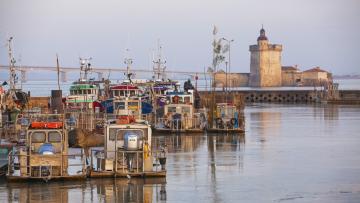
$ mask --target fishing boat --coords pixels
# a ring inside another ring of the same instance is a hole
[[[243,115],[241,110],[237,108],[237,106],[231,103],[217,103],[215,112],[216,111],[212,126],[207,128],[207,132],[221,133],[234,132],[244,132],[244,120]]]
[[[40,114],[30,117],[30,124],[26,132],[26,139],[25,146],[18,146],[8,153],[8,165],[7,178],[9,181],[28,180],[42,180],[46,181],[60,179],[64,180],[71,179],[82,179],[86,177],[85,157],[82,152],[70,154],[68,146],[68,136],[66,127],[64,121],[64,116],[61,114]]]
[[[164,147],[159,151],[151,151],[151,144],[152,130],[150,125],[145,121],[141,119],[141,97],[125,97],[114,101],[114,115],[112,119],[108,119],[104,129],[104,149],[98,150],[92,149],[91,164],[91,168],[90,177],[166,177],[166,172],[165,166],[166,162],[166,150]]]
[[[166,102],[163,107],[163,111],[157,114],[156,122],[153,128],[158,132],[162,132],[169,133],[167,132],[186,133],[201,133],[205,131],[207,121],[206,120],[206,110],[199,111],[195,109],[194,102],[194,90],[188,90],[186,91],[177,91],[167,92],[166,96],[167,98]]]
[[[91,58],[87,59],[80,58],[80,76],[79,80],[74,82],[70,87],[70,93],[65,99],[65,105],[66,112],[76,112],[89,110],[90,111],[94,111],[94,102],[98,101],[100,94],[101,96],[100,86],[100,82],[92,80],[93,79],[88,79],[89,72],[91,71],[91,66],[90,62]]]

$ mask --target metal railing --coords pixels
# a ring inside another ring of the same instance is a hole
[[[118,151],[113,150],[95,149],[91,149],[91,158],[90,165],[91,169],[98,172],[106,171],[108,170],[105,170],[105,166],[103,166],[103,170],[101,166],[99,166],[97,161],[96,168],[95,165],[94,158],[98,159],[103,160],[105,161],[106,159],[111,161],[113,168],[112,166],[112,171],[116,172],[129,173],[133,172],[140,173],[144,172],[145,171],[144,162],[144,152],[141,150],[127,151],[122,149],[116,150]],[[158,151],[151,151],[151,156],[148,157],[152,159],[152,168],[154,172],[158,172],[161,171],[161,167],[159,170],[160,165],[159,158],[163,158],[167,157],[165,152],[161,150],[156,150]],[[134,166],[132,169],[137,169],[134,171],[129,171],[128,165],[127,160],[128,162],[128,155],[130,154],[134,155],[133,160],[135,161]],[[105,156],[101,157],[97,157],[98,154],[102,154],[104,155],[109,153],[115,153],[115,157],[113,158],[109,158],[107,159]]]
[[[155,128],[158,129],[168,129],[176,131],[185,130],[191,130],[189,129],[196,130],[203,130],[205,126],[205,122],[202,122],[200,118],[188,118],[176,119],[158,118],[157,120],[156,118]]]
[[[27,177],[44,179],[48,180],[52,178],[67,177],[77,176],[78,174],[73,175],[69,174],[70,167],[76,167],[81,166],[81,175],[86,175],[86,161],[84,153],[65,154],[43,155],[36,155],[42,158],[51,158],[51,156],[57,156],[57,157],[61,156],[60,165],[55,166],[51,165],[41,165],[41,163],[37,164],[29,165],[31,159],[35,155],[24,154],[20,154],[18,150],[15,154],[13,150],[8,153],[8,168],[7,175],[14,177]],[[76,159],[76,157],[80,157],[81,163],[74,163],[70,164],[69,162],[70,158]],[[19,171],[19,175],[14,175],[15,171]],[[54,173],[55,170],[58,170],[58,173]],[[22,162],[26,163],[24,166]],[[16,166],[14,165],[18,165],[18,169]],[[17,163],[16,159],[17,157]]]

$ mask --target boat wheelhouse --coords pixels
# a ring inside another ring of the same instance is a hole
[[[85,157],[82,152],[78,153],[69,154],[67,129],[65,128],[63,115],[57,114],[39,114],[30,118],[30,124],[26,133],[26,139],[25,146],[19,146],[15,148],[9,153],[7,179],[10,180],[44,180],[46,181],[54,179],[82,179],[86,177],[85,164]]]
[[[98,99],[100,89],[99,85],[94,84],[78,83],[77,84],[73,84],[70,88],[70,95],[66,97],[66,106],[67,110],[76,110],[93,109],[93,102],[97,101]]]
[[[141,94],[141,90],[135,85],[129,83],[126,83],[122,84],[110,87],[111,95],[112,98],[116,98],[129,97],[137,96]]]

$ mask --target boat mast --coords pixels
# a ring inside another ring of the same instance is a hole
[[[126,76],[128,80],[129,78],[129,82],[131,82],[131,78],[130,78],[132,74],[130,71],[132,63],[133,63],[133,59],[130,57],[129,53],[129,49],[126,49],[127,56],[126,56],[124,60],[124,65],[125,63],[127,67],[126,68]]]
[[[92,57],[86,58],[80,58],[82,57],[79,58],[80,62],[80,81],[83,82],[88,81],[88,73],[92,70],[90,61],[92,60]]]
[[[15,65],[16,61],[13,56],[11,42],[12,44],[13,37],[10,37],[8,40],[8,49],[9,67],[9,76],[10,88],[10,92],[14,92],[16,88],[16,74]]]
[[[126,49],[127,56],[125,57],[124,62],[126,65],[127,66],[126,69],[127,70],[126,75],[127,80],[129,80],[128,83],[130,84],[132,83],[131,78],[132,73],[130,72],[131,66],[133,62],[133,61],[132,57],[131,59],[129,53],[129,49]],[[129,87],[130,86],[126,85],[126,92],[128,98],[130,96]]]
[[[166,61],[167,60],[163,60],[162,57],[162,48],[160,44],[160,42],[158,39],[158,53],[157,57],[155,61],[153,61],[154,65],[153,66],[154,77],[158,77],[155,79],[160,80],[165,80],[165,73],[166,65],[165,67]]]

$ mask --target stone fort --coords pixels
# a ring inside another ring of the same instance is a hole
[[[216,87],[226,87],[226,83],[228,87],[269,87],[292,86],[317,86],[332,82],[332,74],[317,67],[301,72],[296,65],[294,66],[282,66],[281,59],[282,45],[278,44],[270,44],[265,32],[265,28],[261,28],[260,33],[257,39],[257,44],[249,46],[250,56],[250,73],[229,73],[227,74],[221,70],[215,73],[215,83]]]

